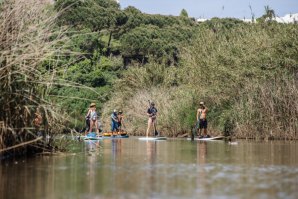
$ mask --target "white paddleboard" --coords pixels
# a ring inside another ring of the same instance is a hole
[[[194,140],[203,141],[219,140],[223,140],[224,138],[224,136],[215,136],[217,137],[203,138],[197,138],[199,137],[194,138]],[[191,140],[191,138],[187,138],[187,140]]]
[[[163,140],[167,140],[167,138],[165,137],[141,137],[137,139],[140,139],[138,140],[147,141],[154,141]]]
[[[100,140],[104,138],[101,136],[92,137],[90,136],[81,136],[80,139],[87,140]]]

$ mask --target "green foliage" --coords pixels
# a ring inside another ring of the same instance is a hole
[[[194,22],[190,19],[182,19],[179,17],[172,16],[156,15],[151,15],[142,13],[138,10],[135,8],[131,6],[130,6],[124,10],[124,12],[127,16],[128,18],[127,22],[124,24],[119,33],[121,35],[126,33],[135,28],[146,25],[151,25],[156,26],[160,28],[162,28],[174,26],[184,27],[189,26],[195,26]]]
[[[176,26],[161,28],[151,25],[137,27],[121,37],[122,54],[129,57],[134,57],[140,55],[146,57],[152,56],[160,61],[175,63],[179,53],[179,46],[183,43],[188,43],[191,39],[193,35],[189,28],[180,27]]]
[[[55,6],[56,10],[66,8],[58,20],[58,25],[70,25],[76,33],[69,33],[71,41],[66,47],[71,53],[61,61],[61,66],[68,66],[58,72],[62,80],[76,83],[79,87],[71,88],[54,87],[53,93],[59,96],[56,101],[74,111],[69,113],[78,116],[83,114],[90,101],[95,101],[103,106],[104,115],[108,117],[110,111],[116,107],[124,109],[130,122],[130,130],[136,132],[142,132],[144,120],[143,110],[147,103],[147,99],[153,99],[157,102],[159,109],[159,127],[170,135],[189,131],[195,122],[196,111],[199,101],[205,101],[209,110],[209,127],[215,132],[224,132],[230,135],[234,133],[241,136],[246,136],[251,134],[239,134],[252,126],[256,127],[255,131],[270,130],[278,128],[270,117],[271,111],[264,106],[257,106],[262,110],[261,114],[253,109],[251,101],[262,103],[266,102],[276,109],[278,102],[291,103],[295,98],[296,80],[298,53],[297,24],[279,24],[272,22],[268,23],[248,24],[240,20],[231,18],[222,19],[214,18],[203,23],[197,24],[189,18],[186,10],[182,10],[179,17],[145,14],[131,6],[121,11],[116,1],[92,0],[86,1],[58,0]],[[286,115],[289,106],[282,106],[283,114],[295,122],[298,117],[296,113]],[[275,15],[272,9],[266,7],[266,12],[262,19],[272,19]],[[289,98],[279,93],[279,90],[286,90],[291,94]],[[289,128],[283,128],[292,133],[296,127],[292,122]],[[269,81],[275,82],[277,89],[268,88]],[[73,96],[78,96],[84,102],[80,103]],[[284,121],[277,125],[286,126]],[[68,98],[61,101],[61,96]],[[257,123],[263,120],[266,124]],[[285,75],[281,81],[281,74]]]
[[[209,27],[208,28],[213,30],[213,32],[217,32],[219,31],[223,32],[223,31],[231,29],[240,25],[244,25],[246,23],[241,20],[233,18],[226,18],[222,19],[218,18],[213,18],[210,20],[205,21],[207,22],[202,23],[202,27],[203,26]]]
[[[180,17],[184,17],[188,18],[188,14],[186,10],[184,9],[182,9],[180,13]]]
[[[91,29],[93,31],[99,31],[105,28],[108,28],[116,25],[120,25],[125,22],[125,16],[121,12],[119,6],[115,1],[111,0],[58,0],[55,4],[55,8],[57,11],[62,10],[64,11],[61,14],[58,19],[58,25],[66,25],[74,27],[78,29],[87,28]]]
[[[199,101],[205,101],[210,111],[208,115],[210,127],[213,132],[224,132],[230,135],[234,133],[240,137],[255,137],[260,136],[267,137],[266,132],[276,132],[276,129],[280,129],[279,125],[283,126],[284,135],[293,137],[296,127],[297,110],[291,106],[279,106],[280,102],[284,104],[294,104],[297,86],[292,75],[297,73],[297,25],[273,24],[265,27],[261,24],[245,24],[234,19],[214,20],[208,23],[204,23],[196,29],[191,43],[186,43],[184,47],[179,46],[181,57],[178,67],[168,67],[162,62],[153,64],[151,59],[147,65],[140,67],[130,67],[120,80],[115,86],[120,88],[126,102],[134,102],[148,97],[155,100],[163,110],[159,122],[159,127],[171,135],[175,135],[179,132],[186,132],[195,122],[195,113]],[[151,27],[147,33],[144,28],[135,28],[136,34],[130,36],[135,42],[130,43],[132,51],[136,49],[140,52],[149,54],[154,43],[149,43],[158,37],[158,27]],[[280,107],[284,112],[280,115],[287,115],[291,122],[288,127],[280,118],[278,125],[274,119],[270,119],[270,115],[274,114],[266,104],[278,109]],[[289,97],[283,96],[278,90],[287,90]],[[248,133],[252,128],[254,132],[266,131],[262,134],[254,134]],[[262,105],[255,110],[252,101]],[[139,43],[146,47],[142,49],[133,43]],[[268,87],[269,82],[276,82],[272,88]],[[216,26],[218,30],[214,32],[211,27]],[[138,114],[133,117],[140,117],[137,121],[143,121]],[[135,132],[142,130],[134,127]],[[141,110],[132,108],[135,112]],[[285,114],[288,110],[292,114]],[[135,126],[141,123],[135,122]]]

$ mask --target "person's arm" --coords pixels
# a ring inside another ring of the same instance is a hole
[[[200,114],[200,109],[198,109],[197,111],[197,115],[196,118],[198,122]]]
[[[155,107],[154,115],[155,119],[157,116],[157,112],[158,112],[156,108]]]
[[[118,122],[117,116],[116,118],[115,115],[111,115],[113,116],[111,117],[114,122]]]
[[[90,116],[91,109],[88,109],[88,111],[85,117],[88,118],[86,117]]]
[[[122,126],[126,128],[124,122],[124,116],[121,117],[121,122]]]
[[[147,114],[150,118],[152,115],[150,112],[150,107],[147,111]]]

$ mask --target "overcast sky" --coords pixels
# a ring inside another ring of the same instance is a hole
[[[179,15],[183,8],[187,10],[189,17],[202,18],[222,17],[247,18],[251,18],[253,12],[255,17],[260,17],[264,12],[264,7],[267,5],[274,10],[277,15],[281,17],[288,14],[298,13],[298,0],[120,0],[121,8],[125,8],[128,6],[133,6],[145,13],[154,14]],[[251,12],[250,5],[252,9]]]

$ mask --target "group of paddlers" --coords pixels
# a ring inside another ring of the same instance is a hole
[[[209,137],[207,134],[207,114],[208,110],[204,103],[205,102],[200,102],[200,106],[197,110],[196,118],[197,120],[195,127],[197,136],[200,138],[204,138]],[[85,134],[92,132],[93,128],[97,129],[96,130],[96,134],[100,132],[100,126],[99,119],[98,115],[96,111],[96,105],[95,103],[91,103],[88,111],[86,115],[86,127]],[[149,136],[152,131],[152,126],[154,129],[154,136],[158,135],[158,133],[156,133],[157,110],[154,102],[150,102],[149,104],[149,108],[147,109],[148,123],[146,134],[147,138]],[[118,111],[115,109],[111,115],[111,133],[115,132],[119,132],[123,131],[122,127],[126,127],[124,125],[124,118],[122,110]]]
[[[91,103],[89,107],[88,111],[85,117],[86,121],[85,135],[92,132],[94,128],[97,134],[101,132],[101,124],[99,120],[99,116],[96,110],[96,105],[95,103]],[[111,116],[111,133],[122,132],[122,127],[124,127],[124,123],[123,119],[124,119],[123,113],[120,109],[120,111],[114,110]]]

